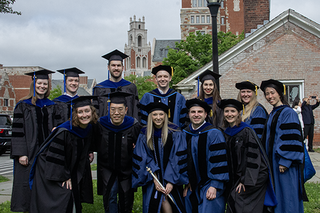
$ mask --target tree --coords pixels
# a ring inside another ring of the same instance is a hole
[[[21,15],[21,12],[15,11],[13,10],[11,5],[13,5],[14,4],[16,0],[0,0],[0,13],[9,13],[14,14]]]
[[[150,76],[138,77],[132,74],[126,77],[125,76],[125,80],[127,80],[133,83],[137,86],[139,100],[141,99],[144,94],[156,88],[156,84],[152,81],[152,77]]]
[[[212,36],[209,34],[203,34],[199,31],[195,33],[191,32],[186,39],[176,43],[176,49],[169,49],[168,53],[167,58],[164,58],[163,63],[165,65],[169,65],[173,67],[175,71],[172,80],[172,84],[176,84],[188,76],[192,73],[211,61],[212,59]],[[219,55],[226,51],[236,44],[244,38],[244,33],[238,36],[235,35],[230,32],[226,33],[220,31],[218,34],[218,53]]]
[[[52,100],[62,95],[62,90],[60,85],[57,85],[57,87],[50,91],[50,96],[48,97],[51,101]]]

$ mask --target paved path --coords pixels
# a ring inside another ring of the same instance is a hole
[[[5,201],[10,201],[12,188],[12,174],[6,175],[2,175],[6,177],[10,180],[9,181],[1,183],[0,184],[0,203],[7,202]],[[320,183],[320,153],[313,152],[309,152],[311,159],[316,170],[316,175],[310,180],[307,182],[311,182]],[[93,179],[96,179],[96,171],[92,171],[92,175]]]

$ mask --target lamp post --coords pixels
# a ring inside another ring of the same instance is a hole
[[[212,18],[212,50],[213,72],[219,74],[218,55],[218,48],[217,29],[217,15],[219,10],[220,4],[223,1],[221,0],[207,0],[207,5],[210,11]],[[219,92],[220,91],[219,80],[218,78],[216,81]]]

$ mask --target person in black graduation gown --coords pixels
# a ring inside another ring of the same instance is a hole
[[[106,116],[99,117],[98,126],[100,138],[97,140],[95,145],[98,156],[97,157],[97,164],[98,194],[103,196],[104,207],[106,212],[114,213],[118,212],[125,213],[132,211],[133,203],[133,197],[134,193],[131,187],[132,165],[132,157],[133,149],[139,134],[141,126],[137,119],[126,115],[128,109],[125,97],[132,96],[131,94],[120,92],[115,92],[108,95],[110,98],[110,113]],[[119,205],[117,202],[117,194],[119,194]]]
[[[216,82],[220,77],[221,75],[217,74],[210,70],[207,70],[204,72],[195,79],[198,80],[198,92],[199,90],[198,97],[199,99],[205,101],[212,108],[209,114],[208,115],[206,120],[210,123],[216,128],[218,128],[222,127],[223,121],[223,115],[222,111],[217,105],[221,100],[221,99],[218,88]],[[201,85],[199,89],[199,86],[199,85],[201,81]]]
[[[57,212],[62,213],[81,212],[81,202],[93,203],[93,193],[91,171],[88,155],[93,137],[92,124],[96,122],[98,118],[94,108],[91,104],[91,100],[92,96],[83,96],[73,100],[71,103],[73,108],[72,111],[72,120],[65,122],[56,128],[53,133],[49,136],[37,155],[30,173],[30,188],[32,188],[31,199],[30,212]]]
[[[93,89],[93,95],[99,96],[98,101],[94,101],[94,106],[96,107],[99,117],[106,116],[108,113],[107,107],[108,103],[107,104],[108,98],[102,95],[110,94],[111,92],[120,91],[132,94],[132,96],[125,97],[128,104],[128,110],[127,115],[134,118],[139,119],[138,112],[139,112],[138,105],[139,101],[137,88],[135,84],[128,81],[122,78],[123,69],[124,69],[123,63],[123,59],[127,58],[128,56],[118,50],[115,50],[103,56],[102,57],[108,60],[108,77],[110,73],[110,78],[104,81],[97,84]]]
[[[52,100],[57,104],[62,116],[62,122],[63,122],[67,121],[70,117],[70,101],[78,97],[79,97],[77,93],[77,92],[79,88],[79,74],[83,74],[85,73],[77,68],[73,67],[73,68],[64,69],[60,70],[56,70],[60,73],[63,74],[64,78],[64,94]]]
[[[54,127],[61,122],[61,116],[56,108],[56,104],[47,98],[50,93],[50,87],[49,74],[54,73],[54,72],[45,69],[25,74],[32,76],[33,81],[30,86],[29,95],[21,99],[17,104],[14,110],[12,142],[11,147],[11,156],[14,160],[14,176],[11,200],[11,211],[18,212],[24,212],[29,211],[30,197],[31,192],[28,186],[28,180],[29,172],[35,156],[44,140],[50,133],[53,127]]]
[[[228,150],[227,154],[229,169],[229,175],[230,179],[228,183],[226,192],[227,198],[227,213],[243,212],[252,213],[262,213],[264,208],[265,194],[266,194],[268,179],[268,170],[267,163],[265,160],[267,156],[263,156],[260,150],[262,146],[254,130],[247,124],[241,121],[241,111],[243,107],[242,103],[233,99],[224,99],[217,105],[223,110],[224,116],[224,124],[226,128],[224,131]]]

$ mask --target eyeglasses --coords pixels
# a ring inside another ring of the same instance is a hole
[[[110,108],[110,112],[111,114],[115,114],[117,111],[119,114],[123,114],[125,112],[125,108],[119,107],[121,108],[112,108],[114,107]]]

